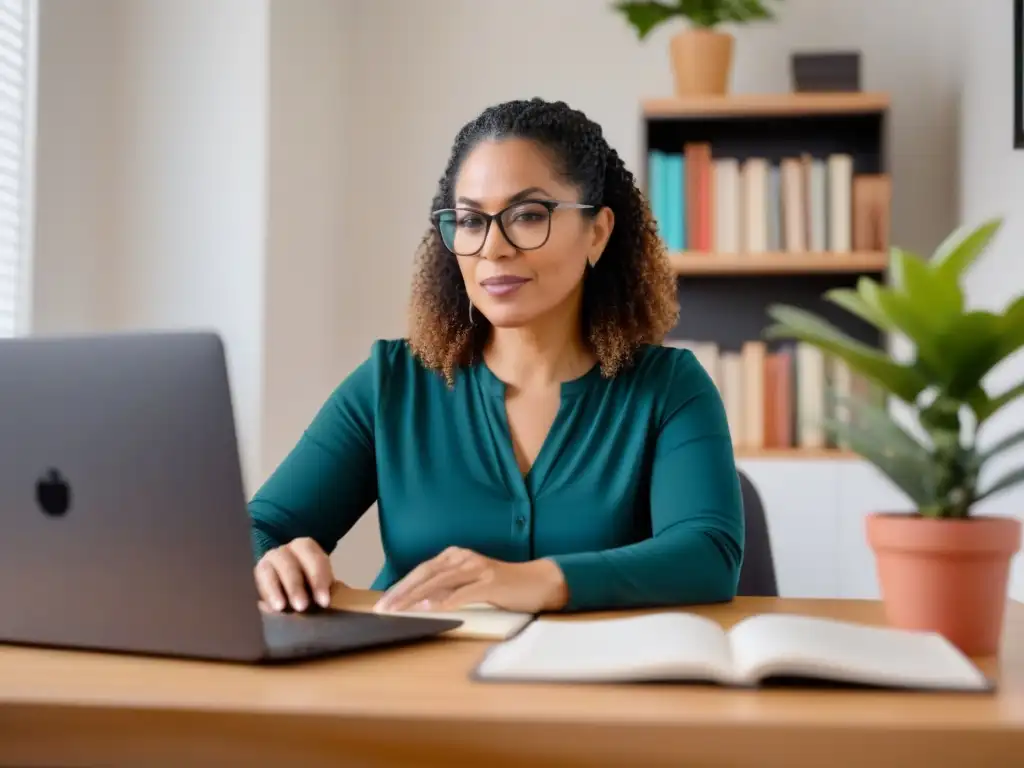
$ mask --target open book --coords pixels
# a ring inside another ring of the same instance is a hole
[[[455,611],[395,611],[394,615],[434,618],[448,618],[463,621],[460,626],[445,633],[445,636],[472,639],[504,640],[515,635],[534,619],[534,614],[506,611],[487,604],[472,604]]]
[[[540,619],[513,638],[492,648],[473,674],[479,680],[606,682],[685,681],[747,687],[785,680],[913,689],[987,691],[995,687],[969,659],[940,635],[881,628],[833,620],[781,614],[762,614],[742,620],[727,633],[713,620],[689,613],[659,613],[636,617],[577,621]]]

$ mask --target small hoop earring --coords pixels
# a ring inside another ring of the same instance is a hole
[[[473,314],[473,304],[470,298],[469,303],[469,307],[468,316],[470,325],[474,325]]]

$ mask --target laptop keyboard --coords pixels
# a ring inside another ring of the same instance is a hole
[[[331,633],[325,627],[325,623],[330,621],[332,612],[323,610],[309,614],[262,614],[264,638],[272,656],[277,657],[282,654],[291,655],[303,655],[314,653],[322,647]]]
[[[321,609],[313,613],[262,614],[264,636],[269,658],[279,660],[305,658],[426,638],[456,626],[460,623],[439,619],[390,616],[363,612],[334,609]]]

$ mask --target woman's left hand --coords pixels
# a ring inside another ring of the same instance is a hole
[[[419,565],[389,590],[374,607],[380,611],[431,610],[455,610],[468,604],[485,603],[507,610],[534,613],[563,608],[568,598],[565,580],[560,568],[552,561],[543,559],[522,563],[508,563],[492,559],[467,549],[451,547],[432,559]]]

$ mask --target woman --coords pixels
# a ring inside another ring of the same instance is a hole
[[[327,554],[368,508],[377,501],[386,562],[373,587],[387,590],[377,607],[383,611],[449,609],[477,602],[529,613],[724,601],[734,597],[743,552],[744,530],[736,466],[723,406],[711,379],[689,351],[658,345],[677,320],[676,285],[646,203],[618,154],[607,145],[599,126],[568,106],[534,99],[492,106],[460,131],[433,203],[432,225],[418,253],[409,340],[377,341],[367,360],[340,384],[289,455],[250,504],[257,563],[255,575],[263,603],[272,610],[306,610],[311,600],[326,606],[333,579]]]

